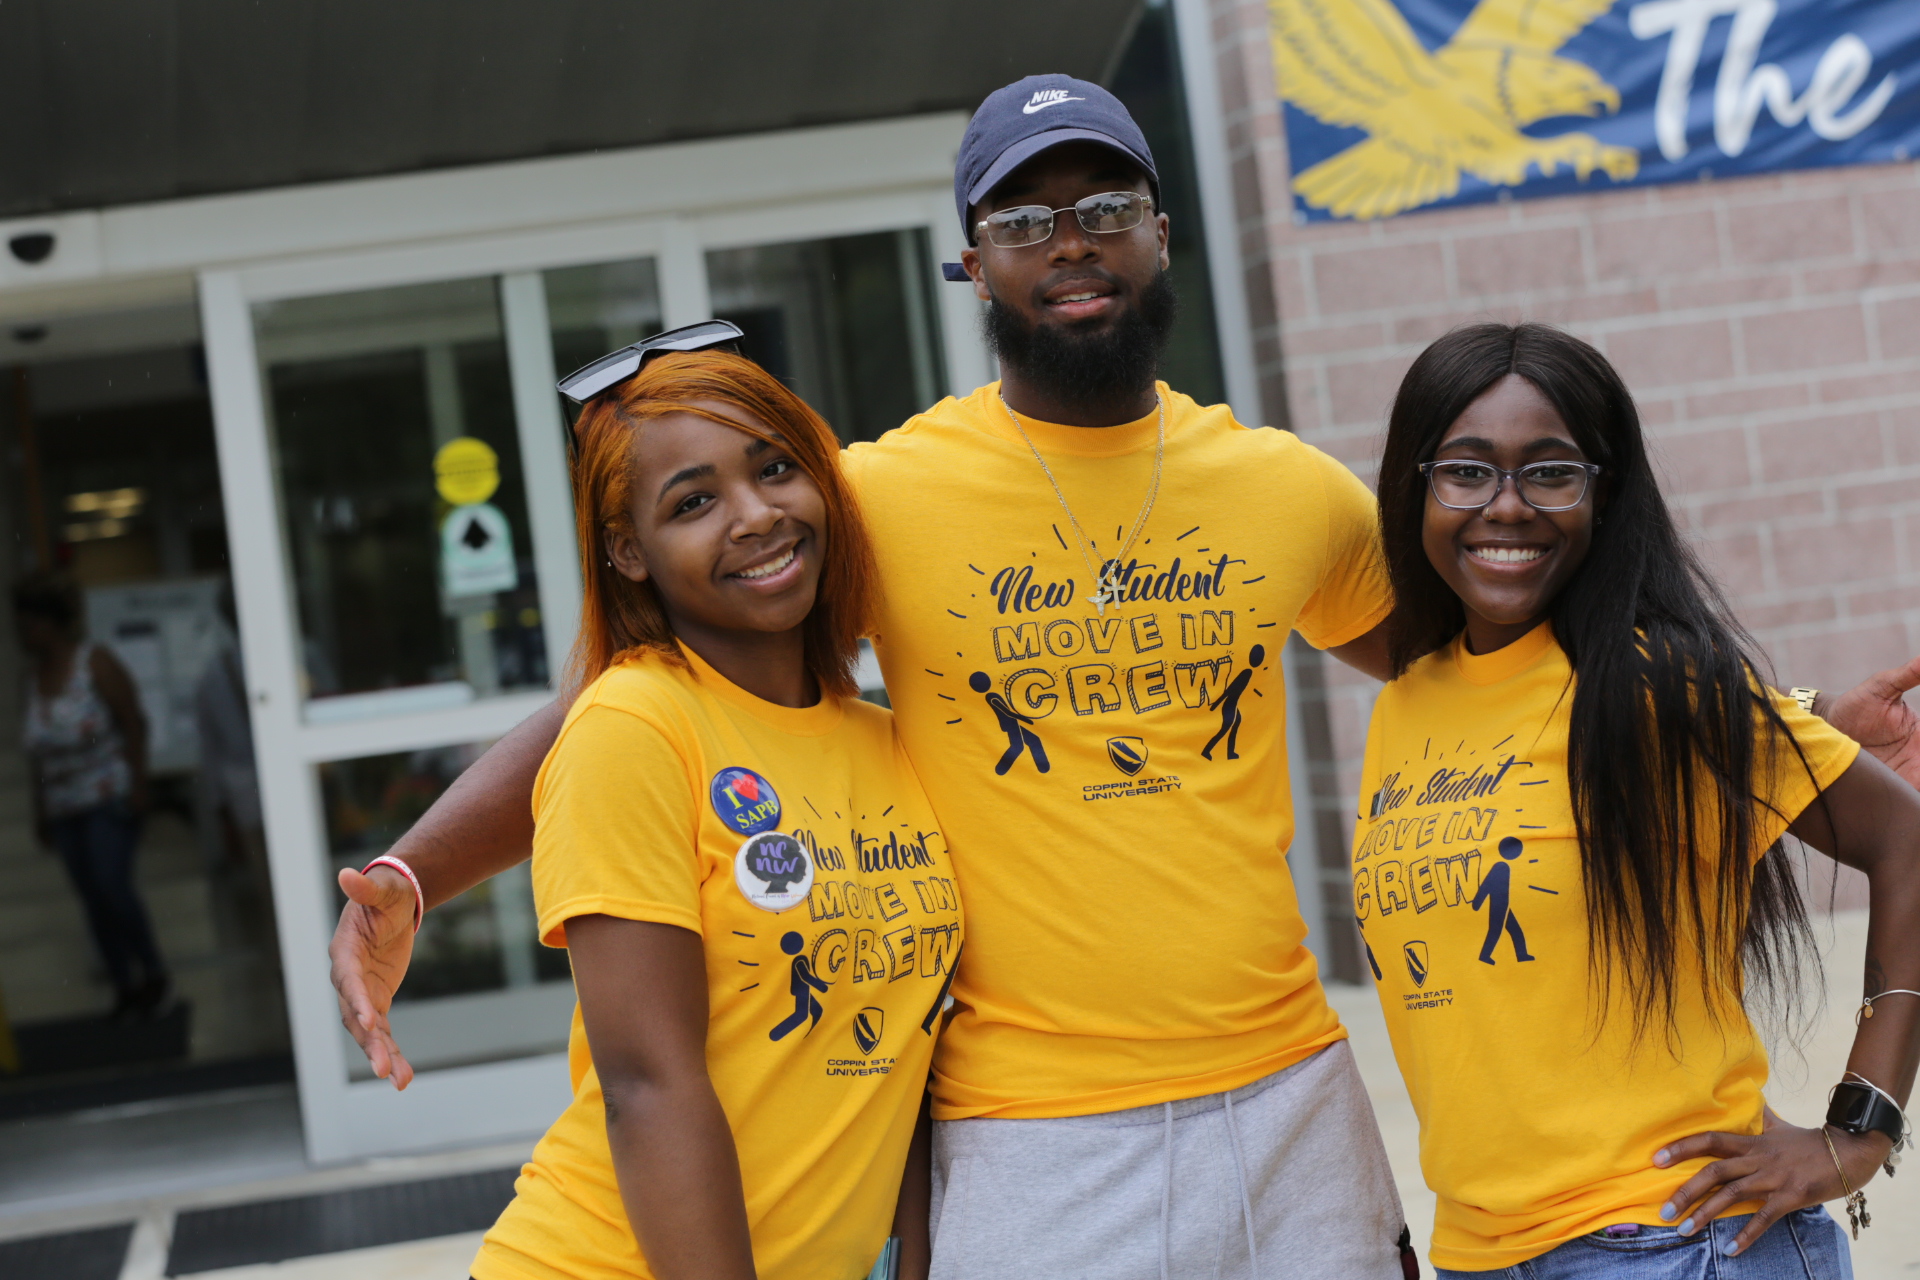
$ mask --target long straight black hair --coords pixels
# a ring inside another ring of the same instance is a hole
[[[1378,490],[1385,552],[1396,600],[1387,628],[1395,676],[1463,632],[1465,608],[1428,559],[1421,539],[1429,484],[1419,472],[1466,407],[1508,375],[1523,377],[1552,404],[1580,449],[1603,468],[1595,493],[1603,512],[1585,560],[1550,606],[1550,623],[1576,674],[1570,712],[1568,771],[1586,895],[1593,972],[1604,1012],[1613,982],[1625,980],[1636,1035],[1656,1026],[1672,1037],[1679,984],[1705,980],[1709,1015],[1718,1020],[1746,1001],[1750,977],[1764,993],[1792,1001],[1790,980],[1809,950],[1810,934],[1798,881],[1777,841],[1756,863],[1755,778],[1771,775],[1784,744],[1807,765],[1765,691],[1758,651],[1678,530],[1656,484],[1633,398],[1604,355],[1588,344],[1548,325],[1480,324],[1455,330],[1430,345],[1405,375],[1392,410]]]

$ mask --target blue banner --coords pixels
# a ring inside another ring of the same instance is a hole
[[[1273,56],[1290,149],[1296,217],[1308,220],[1381,218],[1422,209],[1821,166],[1901,161],[1920,154],[1920,0],[1269,0]]]

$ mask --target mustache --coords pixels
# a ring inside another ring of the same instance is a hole
[[[1111,287],[1116,295],[1122,295],[1128,292],[1124,281],[1104,268],[1095,266],[1064,268],[1051,274],[1035,286],[1031,299],[1036,306],[1044,305],[1047,292],[1066,280],[1093,280]]]

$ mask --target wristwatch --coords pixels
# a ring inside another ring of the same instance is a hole
[[[1814,714],[1814,705],[1819,693],[1817,689],[1805,687],[1793,687],[1789,692],[1803,711],[1809,714]]]
[[[1903,1146],[1906,1135],[1905,1119],[1900,1109],[1889,1099],[1870,1087],[1849,1082],[1835,1085],[1825,1119],[1828,1125],[1857,1136],[1872,1132],[1884,1133],[1894,1143],[1896,1150]]]

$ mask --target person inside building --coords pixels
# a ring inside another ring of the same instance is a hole
[[[911,1274],[925,1274],[924,1147],[915,1197],[900,1194],[949,981],[963,939],[944,838],[886,710],[859,700],[852,674],[872,597],[873,555],[830,428],[772,375],[736,353],[668,353],[588,402],[576,426],[575,479],[584,597],[572,678],[581,689],[535,782],[533,880],[542,941],[567,948],[578,996],[569,1049],[575,1100],[540,1142],[471,1268],[478,1280],[695,1276],[740,1280],[865,1275],[887,1248],[897,1211],[908,1224],[903,1260]]]
[[[1398,1280],[1414,1259],[1383,1146],[1343,1029],[1322,992],[1285,857],[1293,835],[1279,644],[1293,630],[1366,673],[1385,677],[1388,591],[1378,560],[1374,498],[1347,468],[1288,432],[1251,429],[1155,380],[1174,305],[1158,173],[1139,129],[1111,94],[1083,80],[1032,76],[990,94],[968,126],[955,167],[955,205],[970,248],[950,271],[981,299],[1002,379],[937,405],[875,443],[851,446],[845,464],[874,532],[882,592],[873,637],[903,739],[928,789],[966,892],[970,938],[934,1075],[933,1247],[936,1273],[1075,1275],[1098,1255],[1105,1274],[1244,1277],[1267,1273],[1282,1255],[1301,1274]],[[527,857],[532,780],[564,714],[558,705],[503,737],[394,848],[421,888],[390,868],[342,878],[349,897],[331,948],[343,1019],[380,1075],[403,1087],[412,1074],[389,1032],[385,1011],[405,970],[413,916]],[[1232,749],[1206,749],[1222,728],[1221,701],[1240,677]],[[1894,717],[1897,695],[1860,713]]]
[[[20,643],[29,660],[24,731],[36,832],[62,859],[83,906],[88,929],[115,991],[113,1018],[150,1018],[165,1010],[171,983],[133,873],[147,795],[146,749],[147,725],[133,678],[110,649],[81,638],[82,602],[77,587],[63,575],[37,571],[15,582],[12,598]]]
[[[1421,1123],[1421,1167],[1438,1200],[1431,1256],[1442,1277],[1491,1274],[1547,1280],[1599,1275],[1842,1278],[1851,1275],[1845,1236],[1820,1203],[1843,1198],[1858,1230],[1867,1219],[1860,1192],[1906,1136],[1903,1107],[1920,1060],[1920,794],[1813,711],[1816,691],[1773,692],[1758,654],[1679,533],[1658,489],[1631,394],[1598,350],[1550,326],[1481,324],[1441,337],[1414,362],[1396,396],[1382,462],[1379,511],[1396,606],[1387,623],[1394,677],[1376,703],[1368,735],[1353,863],[1355,905],[1397,1057]],[[1779,841],[1787,833],[1867,874],[1871,911],[1860,1027],[1824,1127],[1800,1128],[1766,1110],[1767,1053],[1748,1010],[1781,1010],[1817,962],[1795,862]]]

